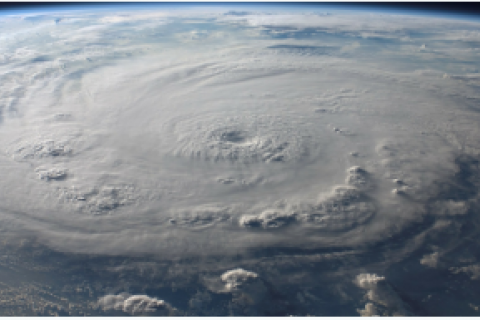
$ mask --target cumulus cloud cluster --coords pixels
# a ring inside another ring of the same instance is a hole
[[[359,274],[356,278],[355,283],[361,288],[367,290],[366,298],[370,301],[366,303],[364,310],[357,310],[363,316],[409,316],[413,315],[407,308],[405,304],[394,290],[388,283],[384,277],[373,274],[368,274]]]
[[[60,203],[68,203],[74,205],[78,210],[93,214],[99,214],[107,212],[119,207],[133,203],[136,199],[135,188],[130,185],[116,186],[106,185],[108,186],[96,187],[85,189],[81,189],[73,187],[69,188],[61,188],[57,189],[58,196]]]
[[[236,268],[224,272],[218,278],[214,278],[207,281],[207,288],[212,292],[223,295],[230,295],[230,300],[228,306],[231,315],[244,316],[255,316],[276,315],[285,313],[289,305],[282,296],[272,290],[273,286],[266,281],[260,275],[255,272],[246,270],[242,268]]]
[[[260,278],[256,273],[239,268],[237,269],[229,270],[221,275],[221,279],[225,284],[224,291],[232,293],[236,295],[244,295],[250,300],[252,304],[261,302],[264,299],[267,292],[267,289]]]
[[[338,186],[334,186],[329,194],[321,195],[319,201],[311,203],[295,203],[284,204],[279,208],[265,210],[257,215],[250,214],[244,215],[240,218],[239,222],[241,226],[252,228],[259,227],[266,229],[278,228],[293,224],[303,223],[306,227],[310,227],[332,231],[344,231],[367,222],[375,213],[376,209],[374,204],[361,190],[366,188],[368,180],[367,173],[364,169],[357,166],[347,170],[347,183],[351,185]]]
[[[46,157],[50,157],[65,156],[71,154],[72,149],[63,143],[57,143],[54,141],[48,140],[32,145],[23,147],[23,146],[14,151],[14,157],[18,159],[29,159]]]
[[[98,300],[98,305],[105,310],[115,310],[122,311],[131,315],[139,315],[152,313],[157,316],[172,316],[175,310],[167,303],[161,300],[144,295],[131,295],[127,293],[122,293],[117,295],[105,295]]]
[[[63,168],[47,168],[49,169],[38,167],[40,168],[35,169],[38,175],[39,179],[46,180],[46,181],[53,180],[59,180],[63,179],[67,176],[68,170],[67,170]]]

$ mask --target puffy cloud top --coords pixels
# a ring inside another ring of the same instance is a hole
[[[371,301],[366,303],[364,310],[357,310],[363,316],[373,316],[377,315],[392,316],[407,316],[412,314],[399,296],[386,280],[386,278],[382,276],[378,276],[377,274],[370,274],[365,273],[357,275],[355,282],[359,287],[367,290],[366,298]]]
[[[132,315],[136,315],[146,313],[160,312],[166,315],[170,314],[174,310],[171,306],[163,301],[146,295],[130,295],[126,293],[122,293],[118,295],[107,295],[103,297],[98,300],[98,305],[105,310],[117,310],[122,311],[128,313]]]
[[[258,275],[256,273],[244,270],[244,269],[240,268],[228,271],[221,275],[222,281],[226,283],[225,286],[226,289],[231,292],[239,290],[244,284],[253,282],[258,279]]]

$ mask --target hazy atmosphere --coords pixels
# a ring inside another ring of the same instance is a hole
[[[480,22],[474,18],[404,11],[295,5],[198,5],[88,7],[67,9],[0,10],[0,315],[35,315],[322,316],[464,316],[480,316],[480,210]]]

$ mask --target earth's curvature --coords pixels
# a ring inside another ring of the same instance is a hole
[[[473,18],[399,13],[387,11],[326,10],[314,5],[308,9],[270,5],[238,11],[227,5],[195,7],[185,5],[120,8],[21,13],[0,14],[0,240],[1,315],[179,315],[202,316],[235,315],[259,316],[438,315],[479,315],[480,296],[476,289],[480,275],[479,239],[480,81],[480,23]]]

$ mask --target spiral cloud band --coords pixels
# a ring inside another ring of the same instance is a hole
[[[346,14],[238,12],[212,9],[204,11],[178,10],[151,12],[4,16],[0,21],[0,186],[0,229],[5,239],[27,240],[61,254],[126,259],[120,264],[91,268],[107,279],[110,271],[120,275],[127,270],[156,279],[160,269],[177,286],[195,276],[201,289],[185,303],[162,291],[166,296],[146,292],[148,285],[113,285],[96,292],[98,310],[136,314],[227,314],[264,315],[303,314],[341,314],[336,311],[321,303],[321,285],[335,293],[340,301],[352,293],[358,303],[346,310],[364,315],[436,314],[426,299],[423,307],[410,304],[407,292],[394,266],[404,262],[417,276],[429,268],[475,278],[477,261],[469,252],[456,255],[451,251],[469,241],[476,243],[479,182],[478,48],[473,44],[479,43],[478,22],[429,17]],[[306,266],[321,265],[326,274],[316,275]],[[139,257],[154,257],[152,272]],[[284,293],[290,284],[304,288]],[[187,261],[197,261],[196,270]],[[459,236],[464,231],[470,241]]]

